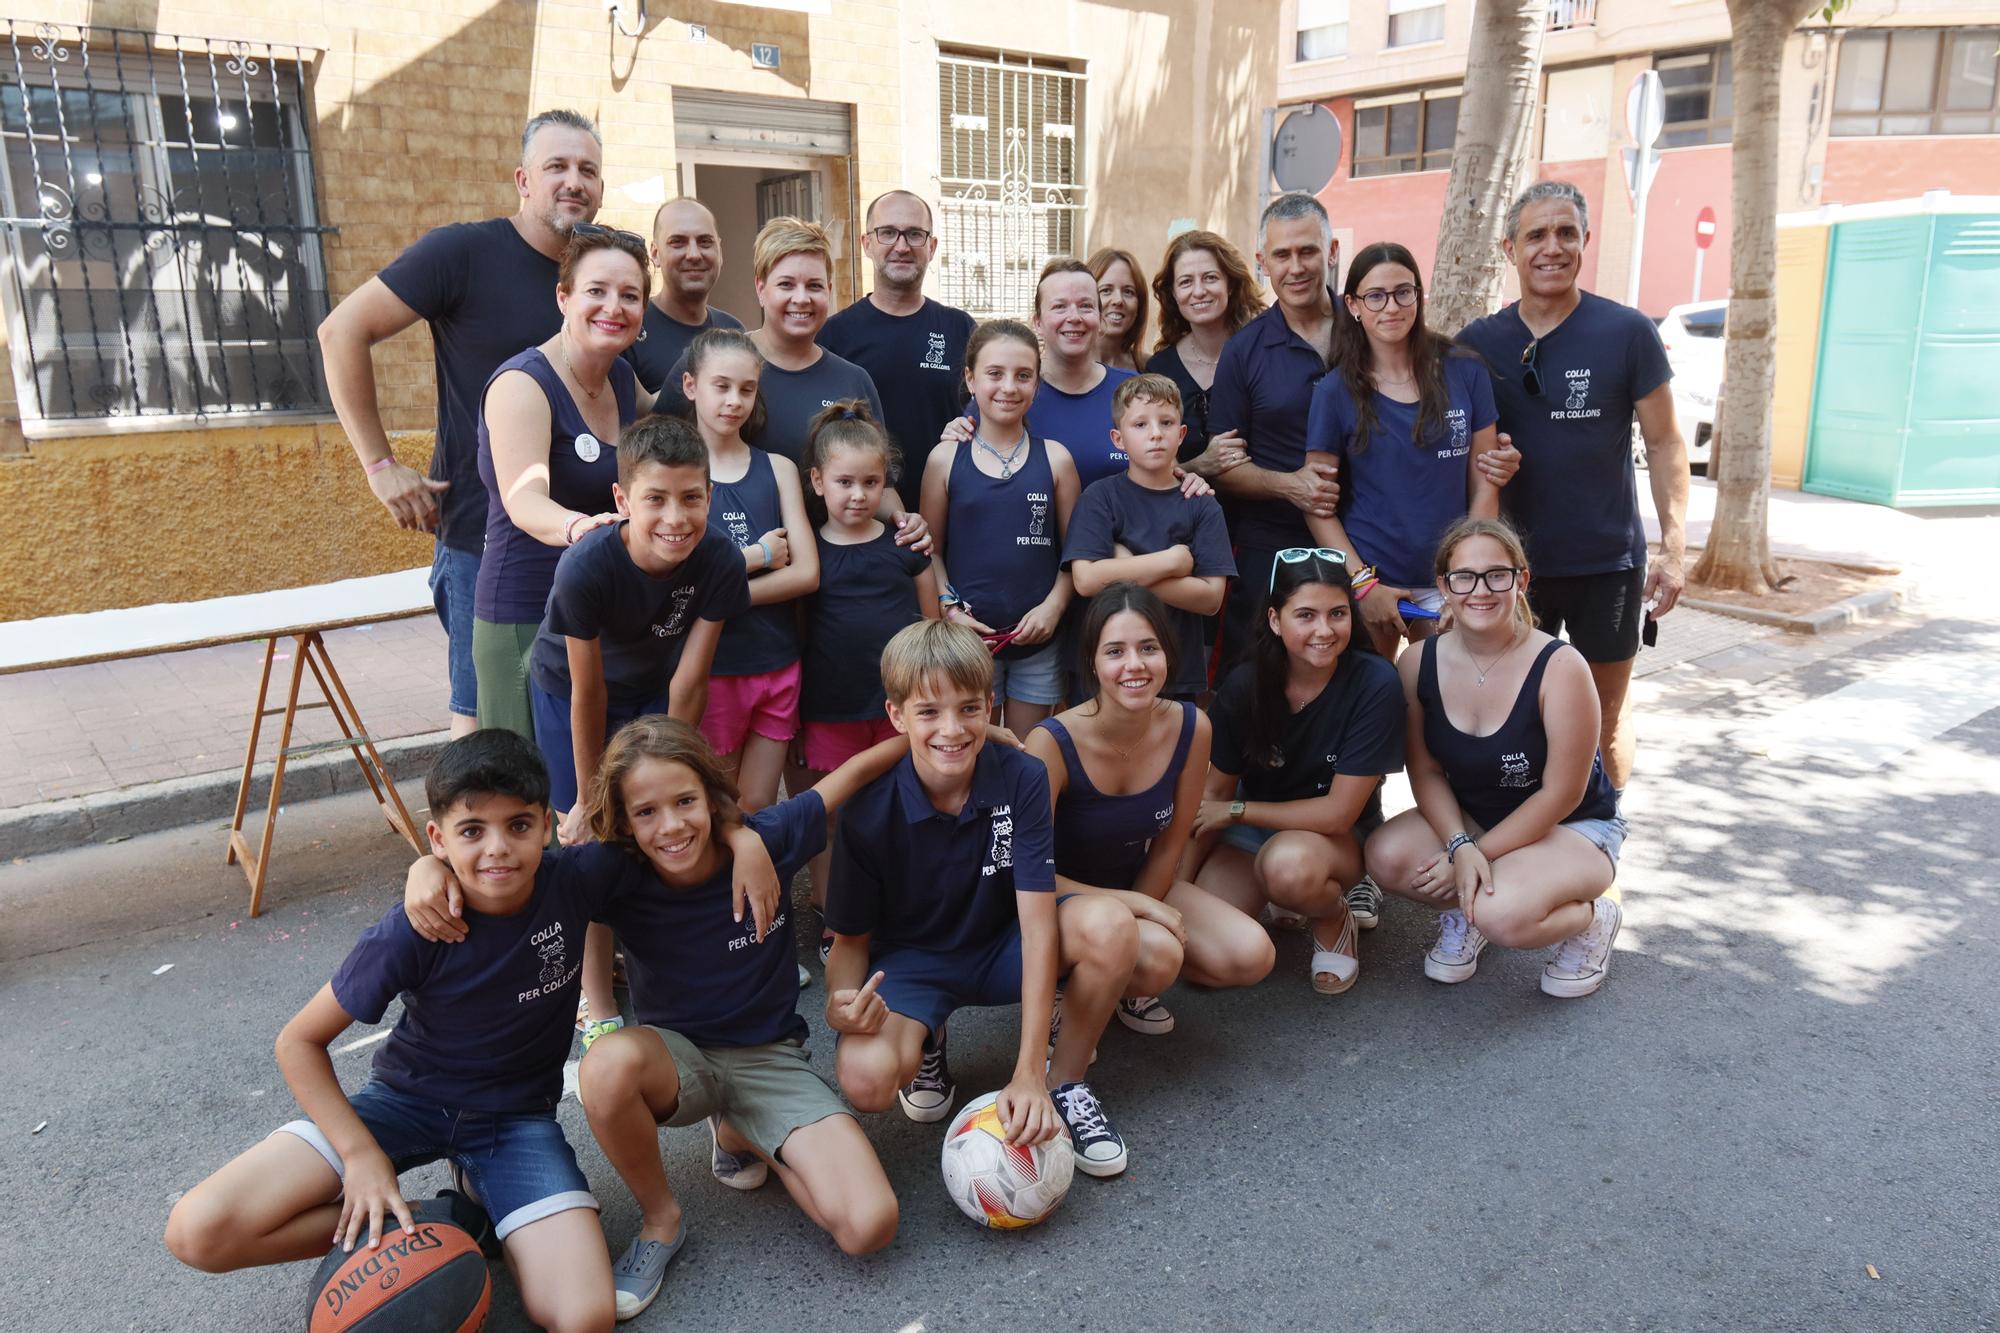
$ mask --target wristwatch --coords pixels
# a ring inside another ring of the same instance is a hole
[[[1229,812],[1232,823],[1240,823],[1245,813],[1246,804],[1244,800],[1239,799],[1231,802],[1229,806]]]

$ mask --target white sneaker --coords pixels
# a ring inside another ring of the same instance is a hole
[[[1557,944],[1543,972],[1539,987],[1545,994],[1561,998],[1576,998],[1591,994],[1601,986],[1607,975],[1614,942],[1622,922],[1622,908],[1610,897],[1599,897],[1593,904],[1593,919],[1587,929]]]
[[[1172,1032],[1175,1026],[1174,1016],[1158,998],[1153,996],[1121,998],[1116,1011],[1117,1020],[1130,1030],[1146,1035],[1162,1035]]]
[[[1424,972],[1429,979],[1448,984],[1461,982],[1475,975],[1479,957],[1488,942],[1481,932],[1471,924],[1463,912],[1456,908],[1439,913],[1439,937],[1425,957]]]
[[[910,1120],[920,1123],[933,1123],[943,1119],[949,1114],[956,1097],[956,1086],[949,1071],[944,1035],[941,1031],[934,1045],[928,1041],[924,1045],[919,1069],[912,1081],[899,1091],[898,1098],[902,1110]]]

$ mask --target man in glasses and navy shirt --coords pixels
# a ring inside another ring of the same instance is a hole
[[[1646,621],[1672,610],[1683,586],[1688,463],[1672,407],[1669,364],[1656,326],[1639,311],[1580,289],[1581,258],[1589,239],[1587,203],[1576,185],[1542,180],[1526,189],[1508,211],[1503,248],[1518,271],[1521,299],[1463,329],[1457,339],[1481,353],[1492,372],[1500,424],[1523,456],[1519,473],[1502,492],[1503,511],[1523,533],[1532,575],[1529,598],[1541,629],[1566,636],[1590,666],[1602,709],[1600,748],[1605,770],[1621,793],[1631,774],[1635,744],[1628,720],[1628,685]],[[1629,438],[1635,417],[1642,431],[1661,534],[1661,550],[1650,569]]]
[[[893,190],[877,198],[866,211],[862,245],[873,266],[873,290],[828,319],[817,340],[823,348],[865,369],[882,395],[886,430],[901,453],[901,476],[920,479],[930,450],[937,444],[944,426],[963,412],[963,360],[976,321],[967,313],[923,296],[924,277],[937,248],[932,212],[923,199],[905,190]]]

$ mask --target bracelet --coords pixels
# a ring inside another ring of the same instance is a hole
[[[1445,854],[1448,864],[1455,864],[1455,852],[1460,848],[1473,845],[1474,840],[1462,831],[1453,836],[1447,843],[1445,849]]]
[[[392,453],[364,466],[364,475],[371,477],[381,471],[395,464],[396,460]]]
[[[952,585],[948,583],[940,592],[938,598],[942,614],[943,607],[962,605],[962,600]]]
[[[576,540],[574,530],[577,523],[585,520],[590,516],[579,513],[573,515],[571,519],[566,523],[564,531],[567,545],[574,545]]]
[[[772,566],[774,559],[773,549],[767,541],[761,538],[757,543],[762,552],[765,563],[764,567],[768,569]]]

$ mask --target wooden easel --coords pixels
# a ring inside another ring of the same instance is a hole
[[[259,916],[287,763],[293,757],[345,748],[350,750],[389,826],[404,837],[420,856],[426,850],[392,779],[334,667],[318,628],[268,636],[254,713],[228,843],[226,864],[241,864],[251,889],[249,915]],[[264,717],[283,715],[262,834],[254,853],[242,832]],[[344,739],[292,746],[293,723],[300,709],[329,708]],[[266,707],[277,645],[288,636],[294,647],[286,702],[282,708]],[[300,703],[299,696],[305,670],[310,669],[323,701]]]

